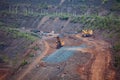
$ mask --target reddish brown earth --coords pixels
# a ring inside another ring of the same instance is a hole
[[[91,39],[84,39],[84,40],[87,44],[92,45],[95,47],[91,49],[86,50],[89,52],[93,54],[94,54],[95,58],[92,63],[91,68],[90,66],[90,71],[91,75],[90,76],[90,80],[116,80],[114,79],[115,77],[115,72],[112,70],[110,70],[110,65],[111,57],[111,53],[109,48],[110,46],[110,44],[104,41],[96,39],[91,41],[89,40]],[[80,67],[80,72],[85,70],[85,69],[83,66],[81,69]],[[77,37],[81,38],[80,35],[77,35]],[[86,65],[89,66],[89,64]]]
[[[9,68],[3,68],[5,69],[0,69],[0,80],[6,80],[6,78],[9,74],[10,70]]]
[[[77,50],[75,55],[65,62],[56,64],[51,64],[44,63],[42,59],[47,56],[51,54],[56,51],[56,38],[49,38],[45,40],[39,40],[30,45],[28,50],[24,53],[23,57],[26,58],[31,52],[40,55],[38,55],[33,59],[31,63],[22,68],[16,73],[13,75],[11,75],[11,79],[9,80],[30,80],[28,79],[35,80],[45,80],[53,78],[56,80],[64,78],[64,76],[66,76],[68,77],[64,79],[68,79],[73,80],[76,78],[76,80],[81,80],[79,79],[88,80],[116,80],[114,79],[115,75],[115,71],[112,69],[111,68],[110,61],[111,63],[111,53],[110,49],[111,45],[107,42],[103,40],[100,38],[95,38],[91,37],[85,38],[81,37],[81,34],[76,34],[78,35],[68,35],[61,38],[61,41],[64,41],[65,45],[63,46],[79,46],[82,44],[86,44],[88,47],[81,49],[79,49]],[[10,74],[10,67],[3,67],[3,69],[0,65],[0,80],[6,80],[6,79]],[[88,61],[87,61],[86,57],[82,56],[80,56],[81,52],[83,54],[89,53],[90,55]],[[34,46],[37,46],[41,49],[37,51],[36,51],[32,49]],[[60,73],[58,74],[53,73],[56,67],[58,68],[57,71]],[[59,19],[57,18],[52,22],[55,22]],[[62,71],[58,70],[59,69],[63,68],[63,70]],[[47,73],[47,77],[43,75]],[[36,68],[36,66],[40,67],[41,68]],[[65,24],[67,25],[69,22],[69,21]],[[40,76],[43,79],[39,79]],[[44,21],[40,23],[43,24],[44,22]],[[73,77],[70,77],[70,75],[73,76]],[[42,68],[45,67],[46,69]],[[75,75],[77,77],[74,77]],[[41,52],[42,50],[42,54]],[[80,63],[81,62],[83,63]],[[36,73],[33,73],[34,72]]]
[[[45,57],[45,54],[46,56],[49,49],[49,46],[47,42],[45,41],[43,41],[44,45],[45,45],[45,49],[42,54],[43,55],[38,56],[33,62],[33,63],[29,65],[29,67],[16,79],[18,80],[22,80],[25,75],[26,77],[26,74],[30,73],[30,72],[34,67],[34,66],[38,64],[43,57]]]
[[[88,80],[114,80],[115,74],[114,69],[113,71],[110,67],[111,57],[111,53],[109,47],[112,46],[108,43],[100,39],[89,37],[90,38],[85,38],[81,37],[81,34],[76,34],[78,35],[73,35],[65,37],[60,40],[63,40],[65,43],[64,47],[65,46],[77,46],[83,43],[84,43],[91,47],[89,47],[84,49],[79,49],[77,54],[81,54],[78,52],[87,53],[91,54],[89,61],[88,61],[85,63],[80,65],[72,66],[73,62],[72,64],[68,59],[67,65],[63,64],[65,63],[57,64],[61,67],[65,65],[63,72],[62,71],[59,75],[61,74],[61,77],[67,76],[71,74],[79,74],[80,78],[76,78],[76,80],[81,80],[79,79]],[[50,77],[53,76],[57,75],[53,73],[50,72],[55,69],[49,69],[49,67],[51,67],[46,65],[49,65],[45,63],[41,64],[42,58],[43,58],[49,54],[50,54],[56,50],[55,47],[55,39],[53,38],[51,39],[50,39],[42,41],[45,47],[44,48],[44,52],[43,50],[42,54],[37,57],[36,58],[32,63],[28,65],[26,69],[21,70],[16,76],[17,77],[11,80],[42,80],[46,80]],[[35,68],[36,64],[37,65],[40,64],[40,68]],[[42,67],[48,67],[48,69],[46,68],[46,72]],[[56,77],[56,78],[53,79],[56,80],[61,79]],[[66,69],[71,70],[71,71],[66,72]],[[69,60],[75,60],[74,57]],[[43,76],[42,74],[46,74],[44,73],[49,73],[47,74]],[[75,76],[74,78],[72,78],[69,80],[74,80]],[[69,79],[68,76],[66,79]],[[78,59],[79,62],[79,58],[75,58]],[[71,73],[69,72],[74,71]],[[50,76],[49,76],[50,74],[52,75]],[[54,67],[56,66],[55,64]],[[69,64],[69,68],[68,66]],[[52,64],[51,65],[52,67]],[[42,71],[44,72],[41,72]]]

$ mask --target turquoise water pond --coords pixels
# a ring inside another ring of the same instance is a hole
[[[57,63],[66,61],[68,59],[75,54],[75,52],[82,48],[86,48],[87,46],[84,44],[83,44],[79,46],[65,47],[63,47],[59,49],[50,55],[46,57],[43,59],[45,62],[52,63]]]

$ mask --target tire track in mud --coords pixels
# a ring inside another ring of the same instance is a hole
[[[92,66],[91,67],[92,77],[91,75],[91,80],[104,80],[104,76],[105,66],[106,65],[105,62],[105,57],[104,53],[100,53],[99,55],[99,52],[96,56],[96,58],[93,62]]]
[[[32,27],[34,27],[36,23],[40,20],[40,17],[37,17],[39,18],[35,18],[37,19],[33,22]]]
[[[71,19],[70,17],[63,26],[61,30],[61,33],[63,31],[64,27],[68,27],[66,26],[70,23]]]
[[[21,80],[29,73],[30,73],[31,70],[40,62],[42,58],[44,58],[47,53],[49,49],[49,46],[47,42],[45,41],[42,42],[45,44],[45,50],[41,53],[42,54],[38,56],[33,62],[34,63],[31,63],[25,71],[20,75],[19,76],[17,79],[17,80]]]
[[[106,77],[109,80],[114,80],[115,73],[113,73],[115,72],[111,70],[110,69],[111,73],[110,72],[109,75],[108,74],[106,76],[106,70],[109,69],[111,58],[110,54],[110,50],[109,49],[103,50],[99,48],[97,50],[96,48],[96,52],[95,55],[96,53],[95,59],[92,64],[91,67],[91,79],[89,80],[105,80]],[[110,75],[111,75],[111,77],[109,77],[109,78],[107,77]]]
[[[48,25],[52,27],[51,30],[52,31],[53,30],[54,31],[55,30],[55,26],[54,25],[58,22],[59,18],[60,17],[56,17],[52,22],[52,23]]]
[[[45,32],[51,32],[51,31],[54,31],[57,32],[57,31],[60,32],[61,28],[62,25],[64,25],[64,22],[61,23],[60,19],[59,19],[59,17],[55,17],[54,19],[50,19],[50,17],[48,16],[43,17],[38,26],[37,26],[37,29],[41,29],[42,31],[45,31]],[[59,26],[59,28],[56,27]],[[60,23],[61,23],[61,24]]]
[[[65,27],[70,23],[71,19],[70,17],[65,24],[63,26]]]
[[[53,22],[55,23],[56,22],[59,20],[59,17],[56,17]]]
[[[109,69],[111,58],[111,57],[109,46],[111,45],[106,42],[102,40],[99,40],[93,39],[91,42],[89,37],[89,39],[83,38],[84,43],[85,42],[89,45],[95,46],[94,47],[94,49],[91,48],[87,50],[86,51],[90,53],[94,54],[95,58],[96,59],[92,62],[91,67],[89,70],[91,74],[90,73],[89,80],[105,80],[106,77],[110,75],[110,77],[108,77],[108,80],[114,80],[115,72],[112,70],[108,71],[112,73],[108,73],[110,74],[108,75],[109,74],[105,75],[106,71],[106,69],[109,70]],[[80,35],[76,35],[77,38],[82,38]]]
[[[41,20],[37,27],[39,29],[48,19],[49,21],[49,16],[44,16]]]
[[[109,70],[112,72],[108,74],[110,75],[107,74],[106,75],[106,70],[109,69],[111,59],[109,46],[111,45],[106,42],[102,40],[95,40],[91,42],[90,45],[94,45],[95,46],[94,50],[91,50],[90,53],[94,53],[95,57],[95,59],[92,63],[90,71],[91,73],[90,80],[105,80],[105,78],[107,78],[109,78],[107,79],[110,80],[114,80],[115,73],[113,72],[115,71]],[[108,76],[111,75],[111,77],[108,77],[110,78],[106,77]]]

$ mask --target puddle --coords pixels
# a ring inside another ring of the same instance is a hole
[[[56,63],[63,62],[70,58],[70,57],[74,55],[75,52],[82,48],[86,48],[88,46],[85,44],[83,44],[79,46],[65,47],[63,47],[59,49],[50,55],[46,57],[43,59],[45,62],[52,63]]]

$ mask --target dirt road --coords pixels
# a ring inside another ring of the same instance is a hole
[[[114,79],[115,75],[115,72],[113,70],[109,70],[108,74],[106,71],[107,70],[108,70],[110,66],[111,59],[110,48],[109,50],[110,44],[102,40],[94,39],[84,38],[83,37],[83,41],[89,45],[91,45],[95,47],[87,50],[86,51],[95,55],[95,59],[92,63],[90,71],[91,73],[90,80],[107,80],[105,79],[110,80],[116,80]],[[81,38],[82,38],[80,35],[76,35],[76,37]]]
[[[107,44],[104,42],[98,42],[97,46],[96,44],[96,48],[97,49],[93,50],[96,56],[95,55],[95,59],[92,64],[91,69],[91,75],[92,73],[91,78],[90,80],[103,80],[107,79],[110,80],[114,80],[115,74],[115,72],[111,70],[110,69],[107,73],[106,71],[109,69],[110,65],[111,59],[110,49],[106,48]],[[101,44],[106,44],[106,46],[104,45]],[[111,77],[108,77],[109,76]]]
[[[19,76],[17,79],[18,80],[22,80],[34,67],[35,69],[35,67],[40,61],[44,56],[45,58],[45,56],[47,53],[49,49],[49,46],[47,42],[45,41],[43,41],[44,45],[45,45],[45,49],[42,54],[37,57],[33,62],[34,63],[31,63],[25,71],[20,75]],[[40,42],[41,42],[41,41],[40,40]]]

